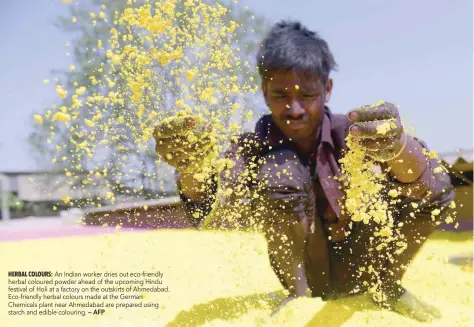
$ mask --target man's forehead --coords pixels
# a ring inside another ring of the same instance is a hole
[[[278,88],[278,89],[282,88],[284,89],[289,88],[293,88],[297,85],[303,88],[318,88],[322,86],[322,83],[320,79],[317,75],[306,72],[300,72],[292,70],[288,71],[279,71],[273,72],[268,75],[267,83],[268,87],[273,89]]]

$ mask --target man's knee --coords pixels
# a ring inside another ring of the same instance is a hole
[[[256,179],[258,196],[254,202],[258,211],[260,209],[265,216],[270,216],[287,217],[301,221],[306,217],[312,216],[312,211],[314,199],[309,168],[303,164],[294,151],[288,150],[276,150],[266,154],[261,159]]]
[[[439,224],[446,220],[449,216],[453,216],[453,210],[447,205],[431,205],[426,203],[412,202],[407,205],[401,210],[397,216],[396,221],[397,222],[396,226],[400,226],[403,233],[406,237],[418,239],[424,241],[430,234],[434,232]]]
[[[263,156],[262,156],[259,167],[259,172],[257,178],[260,181],[265,181],[269,188],[279,189],[283,187],[288,187],[292,189],[298,189],[307,184],[311,177],[309,167],[304,165],[301,161],[296,152],[286,149],[284,150],[278,150],[272,151]]]

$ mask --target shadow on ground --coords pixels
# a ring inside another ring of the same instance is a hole
[[[283,291],[271,293],[277,296],[272,297],[268,294],[257,293],[245,296],[241,296],[215,299],[209,302],[195,305],[189,310],[179,312],[174,320],[166,325],[166,327],[197,327],[216,320],[234,320],[246,314],[251,310],[263,310],[268,312],[268,321],[270,321],[270,313],[272,309],[276,308],[282,299],[284,298]],[[352,317],[355,312],[369,309],[372,310],[381,310],[364,296],[357,296],[348,298],[335,300],[326,302],[318,311],[315,307],[315,315],[307,322],[305,326],[310,327],[316,327],[320,326],[329,327],[338,327],[343,325]]]

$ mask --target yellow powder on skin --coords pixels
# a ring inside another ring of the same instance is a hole
[[[376,128],[378,134],[384,135],[388,133],[391,129],[391,125],[390,122],[384,122],[386,123],[379,124]]]
[[[144,189],[142,185],[125,190],[124,180],[129,180],[136,176],[136,167],[130,167],[129,160],[144,155],[154,147],[153,129],[157,122],[186,115],[193,116],[212,125],[215,131],[207,136],[217,145],[206,158],[196,161],[202,171],[195,176],[203,182],[213,168],[223,172],[234,164],[218,157],[232,137],[227,132],[230,125],[234,134],[239,134],[239,126],[228,124],[232,115],[232,110],[240,110],[239,116],[249,121],[254,118],[254,112],[236,103],[235,97],[255,94],[260,87],[241,70],[250,70],[250,64],[240,57],[233,43],[236,35],[241,32],[240,25],[229,18],[227,9],[218,3],[212,4],[189,0],[183,3],[187,14],[177,12],[175,1],[150,1],[140,5],[131,3],[113,18],[103,13],[91,13],[88,24],[100,26],[108,16],[111,26],[108,30],[108,38],[95,39],[91,47],[97,46],[106,60],[91,76],[81,76],[81,81],[68,81],[75,87],[68,89],[60,84],[55,87],[63,108],[54,113],[50,141],[62,142],[56,158],[63,158],[71,165],[65,175],[71,180],[76,180],[85,189],[91,186],[96,187],[94,179],[105,175],[117,177],[107,182],[104,200],[114,203],[116,193],[124,194],[128,191],[132,199]],[[383,175],[374,173],[372,169],[375,163],[366,161],[363,150],[352,139],[348,139],[349,151],[341,161],[342,180],[347,196],[342,205],[343,211],[350,214],[354,223],[365,224],[372,222],[378,225],[373,246],[374,251],[385,249],[385,240],[398,240],[398,250],[402,252],[406,245],[394,229],[392,213],[389,209],[390,202],[398,199],[398,190],[391,190],[387,200],[381,195],[384,190]],[[105,167],[94,163],[98,150],[111,146],[118,166],[104,172]],[[196,133],[182,132],[177,136],[183,136],[181,147],[185,148],[199,141]],[[246,190],[225,188],[218,193],[227,196],[244,194]],[[163,112],[163,102],[169,94],[179,94],[174,100],[167,104],[169,111]],[[65,129],[63,124],[67,123],[68,140],[60,135],[55,139],[56,131]],[[388,123],[379,126],[378,133],[387,134],[392,126]],[[242,174],[241,178],[251,182],[256,176],[247,172]],[[86,166],[89,172],[86,178],[77,176],[76,171],[85,171]],[[94,199],[88,199],[88,206],[98,206]],[[365,272],[376,275],[377,269],[372,267]],[[142,168],[146,165],[138,159],[138,165]],[[44,115],[45,119],[50,119],[51,113]],[[63,201],[69,204],[69,198],[64,197]],[[72,17],[72,22],[77,23],[77,17]],[[174,159],[169,153],[167,159]],[[301,88],[295,84],[296,91]],[[52,162],[58,164],[55,157]],[[34,116],[38,124],[39,118]]]

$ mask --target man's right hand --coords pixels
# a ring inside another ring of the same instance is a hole
[[[155,127],[153,134],[156,142],[155,150],[162,159],[181,173],[186,174],[194,174],[202,171],[204,167],[210,164],[217,155],[216,138],[215,131],[210,123],[201,116],[180,112],[175,116],[169,117],[159,122]]]

